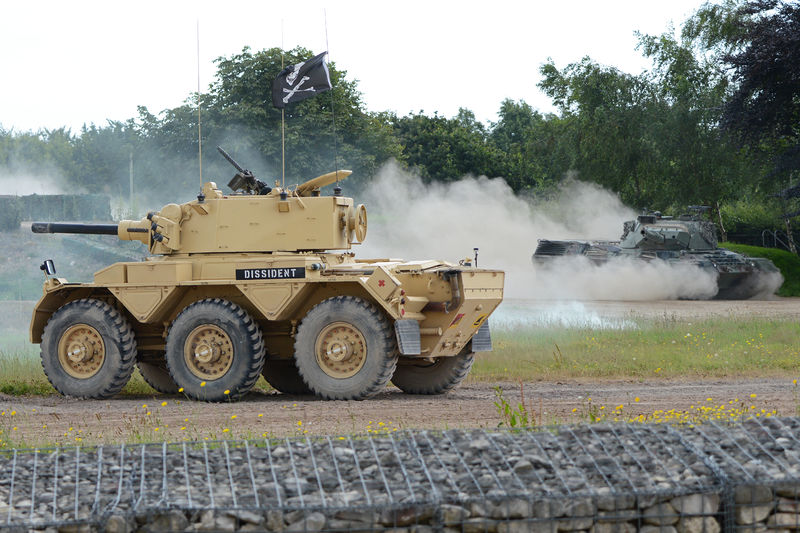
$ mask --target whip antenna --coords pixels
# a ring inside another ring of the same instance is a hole
[[[202,165],[202,143],[201,126],[200,91],[200,52],[199,29],[199,20],[198,18],[196,27],[197,45],[197,102],[198,124],[198,162],[200,182],[201,189],[203,184]]]
[[[339,178],[338,155],[336,137],[335,115],[334,92],[331,88],[331,106],[332,124],[333,138],[334,160],[334,169],[336,173],[336,181],[337,187],[339,190]],[[328,59],[330,59],[330,51],[328,38],[327,17],[327,10],[323,8],[326,43],[326,50],[328,53]]]
[[[281,138],[282,172],[281,176],[282,176],[281,188],[285,190],[285,109],[281,107]],[[283,20],[281,20],[281,72],[284,68],[284,29]]]

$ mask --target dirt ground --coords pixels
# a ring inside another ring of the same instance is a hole
[[[275,393],[253,392],[241,402],[228,404],[207,404],[189,401],[177,396],[152,395],[136,397],[127,396],[101,401],[78,401],[57,396],[39,397],[14,397],[0,395],[0,438],[24,445],[141,442],[156,440],[208,439],[385,432],[400,429],[495,428],[501,420],[495,405],[495,387],[500,386],[507,400],[515,406],[520,400],[520,385],[514,382],[484,383],[468,381],[458,389],[444,396],[429,397],[405,395],[392,386],[373,399],[362,401],[323,401],[307,396],[288,396]],[[590,397],[593,405],[606,407],[608,413],[621,404],[625,415],[651,414],[657,410],[688,410],[693,406],[727,404],[734,400],[785,416],[795,416],[800,402],[792,383],[797,375],[728,380],[591,380],[525,383],[524,400],[535,413],[537,423],[545,424],[586,421],[586,407]],[[778,299],[771,301],[722,302],[673,301],[667,302],[583,302],[586,309],[605,317],[639,316],[680,320],[714,317],[739,317],[800,318],[800,299]],[[538,302],[534,305],[546,310],[552,303]]]

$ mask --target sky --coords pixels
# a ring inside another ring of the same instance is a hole
[[[3,0],[0,21],[0,56],[3,62],[0,83],[0,127],[18,132],[67,127],[77,134],[84,124],[106,125],[108,119],[123,121],[137,116],[137,106],[145,106],[154,114],[180,105],[200,87],[204,92],[215,76],[214,58],[234,55],[247,45],[253,50],[301,45],[317,53],[328,49],[330,59],[357,81],[368,111],[455,115],[460,107],[470,109],[481,122],[494,122],[503,99],[523,100],[543,112],[553,111],[550,100],[538,87],[540,66],[551,57],[559,69],[585,56],[634,74],[650,65],[636,49],[635,31],[656,35],[678,26],[702,4],[702,0],[553,0],[433,1],[259,1],[151,0],[81,1]]]

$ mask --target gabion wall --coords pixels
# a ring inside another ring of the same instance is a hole
[[[550,532],[647,532],[794,531],[800,529],[800,419],[766,418],[731,426],[711,424],[678,429],[665,425],[596,425],[560,427],[542,431],[408,431],[376,437],[318,437],[260,441],[134,445],[11,451],[0,454],[0,527],[22,531],[51,529],[63,532],[267,531]]]

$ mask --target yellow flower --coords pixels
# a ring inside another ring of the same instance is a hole
[[[165,406],[167,405],[167,401],[163,401],[161,404],[161,406]]]
[[[186,426],[183,426],[179,429],[184,430],[186,429]]]
[[[260,417],[263,417],[263,413],[260,413],[256,416]]]
[[[298,426],[302,426],[302,421],[300,420],[298,420],[297,423]]]
[[[201,387],[205,387],[206,383],[205,381],[202,381],[200,384]]]
[[[749,396],[752,398],[757,398],[757,394],[754,393]]]
[[[147,404],[143,404],[142,407],[144,409],[148,408],[147,407]]]
[[[236,419],[237,417],[237,415],[235,414],[233,415],[231,415],[231,419]]]
[[[182,392],[180,393],[184,392],[184,388],[182,387],[181,386],[178,390],[178,392]]]
[[[230,390],[226,389],[224,392],[225,395],[229,395],[230,394]]]
[[[229,432],[229,428],[225,428],[221,431],[224,433],[225,433]]]
[[[634,401],[638,403],[640,400],[640,398],[639,397],[635,397]]]
[[[155,427],[154,430],[154,431],[158,432],[156,431],[159,431],[159,427]]]

